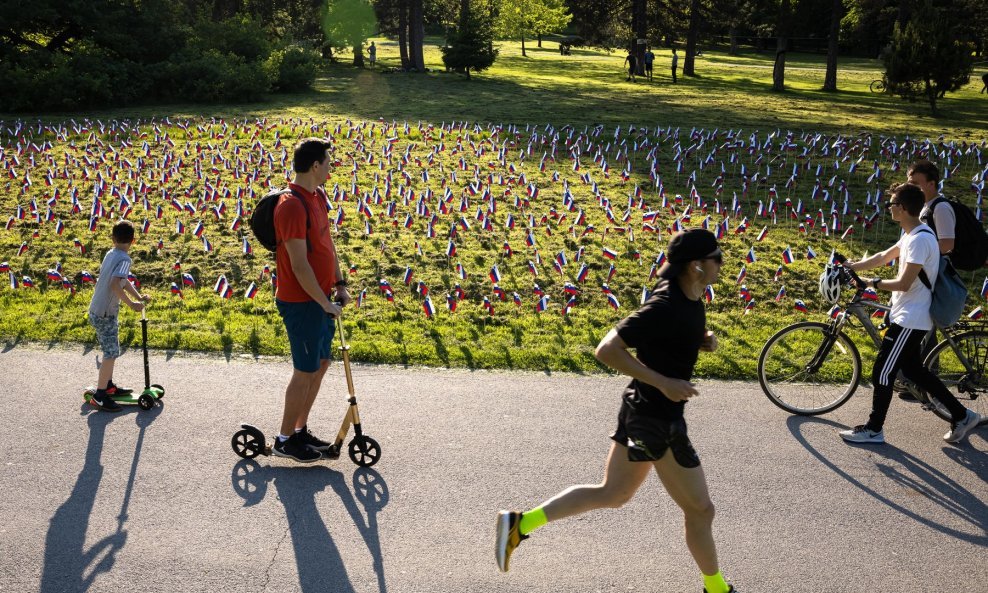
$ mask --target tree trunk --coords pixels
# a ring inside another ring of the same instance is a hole
[[[843,4],[842,0],[833,0],[831,20],[829,35],[826,72],[823,90],[837,92],[837,65],[839,45],[839,39],[840,23],[843,16]]]
[[[683,67],[683,76],[695,76],[694,59],[696,51],[697,40],[700,16],[700,0],[691,0],[689,26],[687,39],[686,52]]]
[[[409,24],[410,59],[414,68],[421,72],[425,72],[423,47],[424,39],[423,6],[423,0],[411,0],[411,6]]]
[[[522,33],[521,38],[521,52],[523,57],[527,57],[526,51],[525,40],[525,35],[526,34]]]
[[[780,6],[777,29],[777,48],[776,57],[773,70],[773,90],[782,92],[785,88],[784,84],[785,76],[785,62],[788,43],[789,25],[790,0],[782,0]]]
[[[927,78],[925,81],[925,93],[928,99],[928,101],[931,107],[931,112],[934,117],[938,116],[937,107],[937,98],[938,92],[936,87],[932,84],[931,80]]]
[[[648,31],[647,24],[647,4],[646,0],[633,0],[632,7],[632,30],[634,38],[632,44],[631,50],[636,58],[636,74],[640,75],[644,74],[644,56],[646,48],[646,43],[639,43],[639,40],[646,40]]]
[[[470,0],[461,0],[460,4],[459,27],[461,31],[465,29],[469,20],[470,14]]]
[[[732,26],[729,31],[730,41],[730,46],[729,55],[738,55],[737,27]]]
[[[411,65],[408,48],[409,41],[408,36],[408,15],[409,7],[407,1],[399,2],[399,11],[398,37],[401,65],[403,70],[409,69]]]
[[[542,34],[540,33],[538,34],[537,35],[537,46],[538,48],[542,48]]]
[[[359,42],[354,43],[352,50],[353,50],[353,66],[359,68],[364,68],[365,65],[364,58],[362,51],[362,43],[358,41]]]

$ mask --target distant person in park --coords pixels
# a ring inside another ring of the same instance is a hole
[[[896,278],[889,280],[874,278],[867,282],[874,290],[892,290],[892,306],[887,315],[890,322],[876,357],[872,373],[873,395],[872,410],[867,423],[839,432],[844,441],[863,444],[878,444],[886,442],[883,428],[892,399],[894,381],[900,371],[944,406],[951,413],[951,428],[943,437],[947,442],[957,443],[981,421],[980,415],[964,407],[933,372],[922,364],[922,343],[924,336],[934,327],[930,312],[932,293],[920,279],[920,272],[925,273],[932,287],[939,271],[940,255],[935,235],[919,218],[925,202],[923,190],[915,184],[907,183],[892,188],[886,207],[903,231],[896,245],[863,260],[843,264],[856,272],[882,267],[898,259],[898,272]]]
[[[496,560],[501,571],[508,571],[511,555],[522,541],[543,525],[595,509],[621,507],[633,497],[653,469],[668,493],[685,514],[686,544],[702,574],[706,593],[727,593],[734,590],[721,575],[712,529],[714,512],[703,469],[689,438],[684,417],[684,404],[700,392],[690,380],[700,351],[713,352],[718,345],[714,333],[707,330],[703,297],[707,286],[716,282],[722,263],[722,254],[714,234],[700,228],[674,234],[666,250],[667,258],[659,272],[660,282],[642,307],[612,328],[598,345],[594,354],[602,363],[633,378],[623,393],[602,484],[572,486],[530,511],[500,511],[496,525]],[[648,550],[630,550],[628,558],[648,554]],[[532,475],[518,478],[530,480]]]
[[[983,87],[979,94],[982,93],[988,93],[988,73],[985,73],[982,75]]]
[[[636,81],[637,59],[632,50],[628,50],[628,54],[625,61],[625,64],[628,68],[628,76],[626,80],[634,82]]]
[[[672,51],[671,68],[672,79],[673,83],[677,83],[677,76],[678,62],[679,58],[675,47]]]
[[[322,186],[328,178],[332,164],[330,153],[332,145],[329,141],[308,137],[295,147],[293,159],[294,181],[288,185],[291,191],[281,196],[274,212],[277,273],[276,306],[285,324],[294,370],[286,390],[282,424],[273,449],[273,454],[305,463],[318,460],[332,444],[317,437],[307,428],[308,417],[328,367],[335,328],[334,320],[351,300],[339,264],[326,213],[327,198]]]
[[[650,83],[652,80],[653,66],[655,55],[648,46],[644,55],[644,72],[647,79]]]
[[[141,312],[151,296],[141,294],[129,280],[130,269],[132,261],[128,253],[135,240],[135,232],[132,223],[122,219],[112,227],[111,238],[113,246],[103,258],[88,312],[89,321],[95,330],[103,355],[103,361],[99,368],[96,389],[90,403],[102,411],[119,412],[122,408],[110,396],[131,394],[132,390],[119,387],[113,383],[112,376],[116,359],[120,356],[118,314],[120,300],[135,311]]]
[[[368,49],[369,62],[372,69],[373,69],[376,63],[376,57],[377,49],[374,41],[372,41]]]

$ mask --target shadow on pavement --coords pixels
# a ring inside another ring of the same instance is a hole
[[[882,445],[869,445],[868,451],[888,462],[876,461],[876,467],[887,478],[914,493],[918,494],[975,527],[978,535],[957,530],[939,523],[874,490],[831,461],[812,445],[803,434],[803,427],[809,424],[823,425],[843,429],[845,425],[817,417],[790,416],[787,421],[788,428],[797,441],[824,465],[856,487],[891,508],[935,530],[960,540],[983,546],[988,545],[988,505],[944,473],[909,453],[886,443]],[[946,455],[968,467],[983,479],[988,472],[988,467],[981,452],[972,452],[969,445],[965,444],[966,449],[946,449]]]
[[[147,411],[139,411],[136,406],[124,408],[123,412],[114,414],[92,411],[87,418],[90,430],[85,462],[69,497],[56,511],[51,520],[46,537],[44,559],[39,589],[39,593],[51,593],[67,591],[88,591],[99,574],[109,572],[115,563],[117,553],[124,547],[127,539],[126,523],[128,519],[128,508],[136,479],[137,469],[147,428],[163,410],[160,404]],[[140,430],[136,443],[128,480],[115,532],[100,539],[87,549],[85,545],[88,525],[104,470],[101,460],[106,428],[111,422],[133,417]],[[91,410],[88,404],[83,404],[85,410]]]
[[[380,593],[387,592],[376,514],[389,502],[388,486],[381,475],[369,468],[357,467],[352,477],[355,492],[351,493],[342,473],[321,465],[313,467],[276,467],[264,466],[251,459],[243,459],[234,466],[231,477],[233,488],[245,501],[245,506],[252,506],[264,499],[269,483],[273,483],[279,498],[285,508],[300,581],[300,590],[306,593],[326,591],[327,583],[332,583],[333,592],[347,593],[354,591],[340,553],[316,504],[316,494],[328,486],[337,494],[364,539],[372,558]],[[366,521],[356,503],[362,504],[366,515]]]

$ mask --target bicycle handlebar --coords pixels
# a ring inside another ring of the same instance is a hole
[[[840,264],[843,271],[858,290],[863,290],[867,288],[867,284],[862,280],[854,270],[846,266],[847,257],[839,253],[834,253],[834,260],[839,264]]]

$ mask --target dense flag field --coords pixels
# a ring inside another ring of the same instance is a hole
[[[705,368],[722,376],[747,376],[763,339],[790,319],[826,317],[827,309],[816,293],[816,278],[835,250],[855,258],[891,244],[899,229],[884,212],[884,189],[903,180],[910,161],[925,157],[940,163],[946,192],[970,205],[980,217],[988,166],[988,144],[862,134],[844,135],[785,130],[695,129],[633,125],[615,127],[294,119],[166,119],[38,122],[0,121],[0,172],[5,178],[0,195],[0,268],[8,279],[0,293],[0,335],[13,340],[94,342],[84,316],[113,221],[127,217],[137,228],[132,281],[156,298],[150,310],[152,346],[256,354],[286,354],[288,346],[272,299],[277,277],[273,255],[255,242],[246,223],[254,203],[268,191],[286,187],[294,142],[308,136],[331,138],[334,148],[326,211],[355,302],[344,315],[356,360],[456,366],[586,370],[596,368],[592,348],[612,324],[635,309],[652,289],[671,232],[701,226],[719,235],[727,255],[720,282],[705,291],[711,326],[735,337]],[[967,275],[972,287],[971,316],[978,316],[988,283],[977,273]],[[131,313],[123,313],[123,339],[135,340]]]

